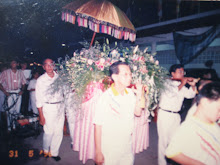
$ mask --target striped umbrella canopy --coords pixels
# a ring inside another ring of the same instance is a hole
[[[69,22],[73,24],[78,23],[78,26],[80,26],[88,28],[94,31],[93,37],[90,45],[92,45],[94,38],[96,33],[103,33],[114,36],[115,38],[120,39],[129,40],[132,42],[134,42],[136,38],[136,31],[133,25],[124,12],[121,10],[116,6],[110,2],[106,0],[74,0],[76,1],[70,3],[63,7],[62,14],[62,20],[66,22]]]

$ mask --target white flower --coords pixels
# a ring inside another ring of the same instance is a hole
[[[150,62],[154,62],[154,60],[153,56],[150,56]]]
[[[157,59],[155,62],[156,65],[159,65],[159,61]]]
[[[125,59],[121,57],[120,56],[120,61],[125,62]]]
[[[133,70],[136,71],[137,70],[137,66],[133,66]]]
[[[148,49],[148,48],[147,46],[144,50],[144,53],[146,53]]]
[[[90,59],[88,59],[87,63],[90,65],[92,65],[93,61]]]
[[[104,57],[105,55],[105,53],[103,52],[101,52],[101,57]]]
[[[118,51],[114,49],[114,50],[111,51],[111,55],[113,59],[114,58],[117,56],[118,52]]]
[[[134,55],[137,51],[139,46],[137,45],[133,51],[133,53]]]
[[[100,61],[101,64],[104,64],[105,60],[104,58],[101,58]]]
[[[150,85],[152,87],[155,85],[154,80],[154,76],[151,76],[150,80],[148,82]],[[152,88],[152,89],[153,89],[154,88]]]

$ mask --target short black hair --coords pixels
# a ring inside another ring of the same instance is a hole
[[[118,62],[115,62],[111,65],[109,69],[109,74],[111,78],[112,74],[119,74],[119,67],[117,66],[121,65],[125,65],[129,66],[128,63],[120,61],[116,61]]]
[[[206,98],[212,101],[217,101],[220,97],[220,82],[212,82],[210,83],[209,83],[203,86],[203,87],[199,92],[198,97],[197,95],[196,101],[197,105],[199,104],[201,99],[204,98]]]
[[[14,62],[19,63],[19,60],[17,58],[13,58],[10,60],[10,65],[11,63],[11,62],[16,61]]]
[[[176,71],[178,69],[183,68],[185,67],[181,64],[175,64],[171,66],[169,70],[171,76],[171,73]]]
[[[40,75],[41,72],[37,69],[33,69],[32,71],[32,75],[36,74],[37,73]]]
[[[42,65],[44,65],[46,60],[50,59],[51,60],[54,62],[51,58],[46,58],[42,61]]]

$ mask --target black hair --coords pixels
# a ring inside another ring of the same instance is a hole
[[[203,86],[203,87],[199,92],[198,97],[197,95],[196,101],[197,105],[199,104],[201,99],[204,98],[206,98],[210,100],[215,101],[219,99],[220,99],[220,82],[213,82],[209,83]]]
[[[19,60],[17,58],[13,58],[10,60],[10,65],[11,63],[11,62],[16,61],[14,62],[19,63]]]
[[[171,66],[169,70],[171,76],[171,73],[176,71],[178,69],[183,68],[185,67],[181,64],[175,64]]]
[[[27,64],[29,63],[25,60],[23,60],[19,63],[22,64]]]
[[[34,69],[33,71],[32,69],[32,75],[37,74],[35,73],[39,73],[40,76],[40,71],[38,69]]]
[[[111,65],[109,69],[109,74],[111,78],[112,74],[119,74],[119,67],[117,66],[121,65],[125,65],[129,66],[128,63],[120,61],[116,61],[118,62],[115,62]]]
[[[42,65],[44,65],[46,60],[50,59],[51,60],[54,62],[53,60],[49,58],[45,58],[42,62]]]

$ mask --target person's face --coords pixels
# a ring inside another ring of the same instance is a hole
[[[27,67],[27,63],[22,63],[21,66],[22,69],[26,69]]]
[[[204,98],[205,99],[201,99],[201,103],[202,103],[204,107],[204,111],[203,111],[206,118],[207,122],[211,123],[215,122],[220,119],[220,97],[219,99],[215,101]]]
[[[48,73],[53,73],[54,67],[54,62],[50,59],[46,59],[44,62],[43,69]]]
[[[34,79],[37,79],[39,77],[39,73],[37,71],[34,75]]]
[[[11,61],[10,65],[11,67],[11,69],[16,69],[18,64],[17,63],[16,61]]]
[[[120,65],[118,66],[119,68],[119,74],[116,75],[115,83],[117,83],[125,87],[129,86],[131,83],[132,76],[131,71],[129,67],[130,66],[124,65]]]
[[[184,69],[183,68],[180,68],[176,69],[176,71],[171,73],[173,78],[176,79],[180,79],[184,77]]]

